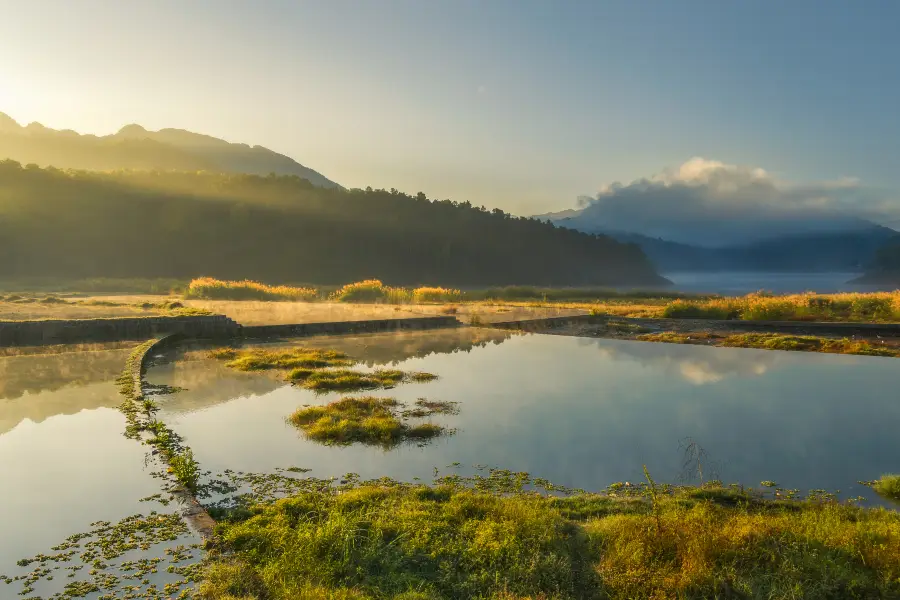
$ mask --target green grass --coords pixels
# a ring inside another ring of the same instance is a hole
[[[222,348],[214,350],[209,353],[210,357],[228,361],[227,366],[234,369],[244,371],[252,371],[276,369],[290,369],[301,368],[312,369],[328,367],[344,367],[355,363],[345,353],[334,350],[327,350],[298,347],[278,350],[271,350],[257,349],[243,350],[231,348]]]
[[[704,306],[685,300],[676,300],[665,307],[662,314],[663,318],[707,319],[717,319],[721,320],[735,318],[736,314],[726,308],[718,306]]]
[[[315,369],[300,367],[289,372],[287,378],[305,388],[317,391],[343,391],[370,390],[393,387],[403,382],[421,382],[434,380],[437,376],[426,373],[408,373],[393,369],[381,369],[370,372],[364,372],[347,369]]]
[[[542,599],[739,598],[767,600],[896,598],[900,593],[900,517],[896,512],[825,501],[764,501],[738,489],[713,487],[675,489],[655,485],[656,509],[645,497],[616,497],[612,493],[551,497],[530,493],[517,486],[492,487],[490,477],[473,488],[449,482],[432,486],[391,483],[310,489],[273,503],[259,504],[221,521],[217,531],[220,547],[228,551],[208,568],[198,596],[206,600],[226,599],[458,600],[475,598],[506,600]]]
[[[407,418],[428,416],[445,407],[438,407],[433,411],[424,411],[415,414],[402,410],[402,406],[396,399],[373,397],[346,397],[323,406],[313,406],[299,409],[287,419],[302,431],[309,439],[326,444],[345,445],[356,443],[391,448],[408,441],[424,441],[448,432],[444,427],[431,423],[424,423],[413,425],[403,422]]]
[[[893,500],[900,501],[900,475],[894,474],[886,474],[874,482],[872,486],[875,491],[880,495],[886,498]]]

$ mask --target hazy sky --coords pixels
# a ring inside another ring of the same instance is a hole
[[[38,121],[48,126],[104,135],[134,121],[150,129],[177,127],[272,148],[349,187],[393,187],[529,214],[574,206],[576,195],[594,194],[605,184],[648,176],[697,156],[732,164],[759,166],[780,177],[803,182],[854,176],[873,186],[900,189],[900,36],[896,35],[900,3],[889,1],[844,2],[835,0],[657,1],[396,0],[320,1],[155,0],[141,3],[116,0],[0,0],[0,110],[21,122]]]

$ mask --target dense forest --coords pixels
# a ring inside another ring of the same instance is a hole
[[[13,159],[24,164],[34,163],[42,166],[103,171],[120,169],[197,171],[202,170],[231,173],[298,175],[321,187],[341,187],[316,171],[298,163],[291,158],[263,147],[229,142],[214,137],[183,130],[169,128],[151,132],[136,124],[127,125],[115,134],[106,136],[82,135],[70,130],[59,131],[34,123],[23,127],[7,115],[0,113],[0,157]]]
[[[412,196],[393,190],[349,190],[317,187],[300,177],[171,172],[85,172],[27,166],[8,160],[0,162],[0,278],[57,277],[191,277],[205,275],[228,279],[251,278],[264,281],[330,284],[375,277],[396,285],[425,284],[476,286],[511,284],[644,286],[665,283],[637,245],[557,227],[548,223],[447,200],[430,200],[422,193]]]

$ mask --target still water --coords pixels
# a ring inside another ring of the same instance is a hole
[[[851,280],[859,276],[859,273],[788,273],[766,272],[682,272],[662,274],[673,282],[672,290],[690,293],[733,295],[743,295],[761,290],[779,294],[804,292],[809,291],[821,293],[850,292],[866,292],[893,289],[892,287],[850,284]]]
[[[706,450],[705,475],[754,486],[764,479],[802,490],[822,488],[848,495],[875,496],[856,482],[896,470],[900,455],[900,442],[894,433],[900,409],[891,392],[900,385],[897,359],[702,347],[541,335],[514,335],[499,331],[463,329],[454,331],[322,338],[303,341],[347,350],[354,355],[368,357],[367,365],[392,364],[401,369],[427,371],[441,376],[435,383],[403,385],[383,393],[410,404],[420,397],[459,402],[460,414],[436,419],[458,431],[423,447],[405,446],[386,451],[366,446],[331,447],[309,442],[284,419],[300,406],[333,401],[338,395],[319,395],[283,383],[275,375],[236,373],[199,351],[182,351],[148,371],[149,381],[188,388],[162,399],[164,421],[185,437],[204,469],[258,471],[291,466],[311,468],[313,476],[324,477],[354,472],[364,477],[431,478],[435,467],[482,464],[524,471],[566,485],[598,490],[613,482],[640,479],[644,463],[657,480],[677,482],[685,477],[683,444],[692,439]]]
[[[20,575],[35,567],[16,568],[16,561],[41,553],[51,553],[51,549],[71,534],[88,531],[94,521],[115,521],[134,514],[161,508],[143,503],[139,499],[162,491],[160,482],[150,476],[150,467],[145,466],[146,448],[124,437],[125,419],[116,408],[122,400],[114,383],[132,349],[122,344],[43,349],[5,350],[0,356],[0,568],[0,574]],[[52,582],[40,583],[36,592],[45,597],[72,580],[59,573]],[[0,598],[16,598],[21,586],[0,584]]]

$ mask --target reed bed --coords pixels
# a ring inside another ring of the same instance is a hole
[[[776,296],[763,293],[755,293],[740,297],[728,297],[699,300],[680,299],[666,305],[661,316],[668,318],[688,318],[707,319],[831,321],[863,321],[886,322],[900,321],[900,291],[889,292],[820,294],[810,293]]]

